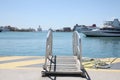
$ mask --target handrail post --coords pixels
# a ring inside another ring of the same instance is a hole
[[[47,69],[47,59],[50,57],[48,56],[52,56],[52,42],[53,44],[52,39],[53,39],[52,30],[49,30],[47,35],[46,46],[46,50],[45,59],[45,63],[43,67],[46,71]]]
[[[77,45],[77,41],[76,43],[77,39],[76,35],[77,37],[76,32],[73,32],[73,37],[72,35],[73,39],[73,55],[76,56],[77,56],[77,46],[76,48]]]
[[[80,62],[80,69],[83,69],[82,60],[82,50],[81,39],[77,31],[76,31],[74,32],[73,33],[73,55],[76,56],[77,56],[77,57]]]

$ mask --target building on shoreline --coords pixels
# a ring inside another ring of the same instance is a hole
[[[3,32],[7,32],[10,31],[10,26],[0,26],[0,30]]]
[[[42,29],[40,25],[39,26],[37,29],[38,32],[42,31]]]
[[[16,27],[8,26],[1,26],[0,28],[1,32],[6,32],[10,31],[17,32],[35,32],[36,30],[32,28],[25,29],[25,28],[20,29]]]
[[[71,32],[72,31],[70,27],[65,27],[61,29],[57,29],[54,31],[59,32]]]

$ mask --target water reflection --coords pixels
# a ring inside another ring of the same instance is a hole
[[[84,56],[93,57],[97,57],[95,56],[100,57],[120,57],[120,37],[82,37],[83,50],[83,54]]]

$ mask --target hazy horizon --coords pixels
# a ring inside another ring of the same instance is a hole
[[[117,18],[120,19],[120,9],[119,11],[120,4],[119,6],[120,1],[118,0],[80,0],[0,0],[0,26],[4,26],[8,25],[15,26],[19,28],[27,28],[31,27],[36,29],[39,25],[41,26],[43,30],[46,30],[50,28],[57,29],[59,29],[65,27],[69,27],[74,28],[72,27],[76,24],[83,25],[90,25],[95,24],[98,26],[102,26],[103,22],[106,21],[113,20],[113,18]]]

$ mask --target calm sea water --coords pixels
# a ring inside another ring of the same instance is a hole
[[[0,56],[44,56],[45,54],[46,38],[47,32],[1,32],[0,35]],[[120,37],[86,37],[82,34],[79,35],[81,35],[82,43],[82,53],[84,57],[120,57]],[[72,32],[54,32],[53,35],[53,54],[60,55],[72,55]]]

